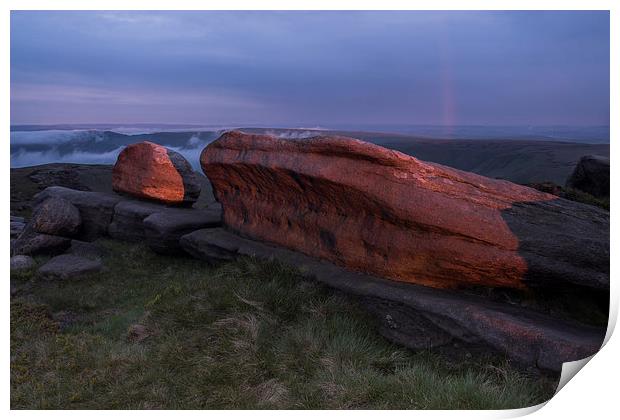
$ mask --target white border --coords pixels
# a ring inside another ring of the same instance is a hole
[[[23,1],[5,0],[2,4],[3,11],[0,22],[1,44],[0,64],[3,74],[0,86],[3,104],[0,120],[4,139],[2,197],[9,198],[10,156],[9,134],[10,84],[10,10],[197,10],[201,9],[224,10],[351,10],[359,9],[374,10],[611,10],[611,122],[611,159],[616,162],[615,143],[620,141],[618,126],[618,80],[620,76],[619,55],[620,2],[601,0],[580,1],[572,0],[512,0],[508,1],[490,0],[377,1],[361,0],[354,1],[322,0],[292,2],[279,0],[208,2],[185,0],[165,1],[93,0],[89,1],[67,0],[48,1],[42,0]],[[453,417],[473,419],[515,417],[535,412],[535,418],[610,418],[617,412],[618,402],[617,389],[619,369],[619,363],[615,355],[620,354],[617,336],[610,339],[610,333],[615,325],[618,309],[618,281],[612,281],[610,327],[604,349],[592,358],[591,362],[546,405],[518,410],[492,411],[426,411],[422,412],[394,411],[384,414],[396,418],[440,418]],[[233,417],[245,415],[260,419],[287,418],[292,415],[314,420],[317,415],[331,417],[347,415],[347,412],[281,411],[213,411],[207,412],[185,411],[173,413],[158,411],[146,415],[161,418],[176,414],[200,419],[204,416]],[[3,259],[4,271],[7,276],[4,287],[6,293],[2,327],[3,351],[6,375],[1,385],[4,398],[3,402],[6,410],[10,407],[9,387],[9,312],[8,261]],[[108,412],[55,411],[51,412],[13,411],[9,415],[22,418],[44,415],[48,418],[106,417],[112,414]],[[612,185],[611,206],[615,208],[617,192],[618,170],[612,165]],[[374,419],[382,414],[375,411],[356,411],[354,415],[360,418]],[[618,253],[613,245],[611,257],[611,278],[617,271]],[[132,417],[139,414],[125,411],[113,412],[115,417]],[[5,201],[0,220],[9,220],[9,208]],[[618,229],[612,219],[611,238],[618,238]],[[9,238],[8,223],[4,223],[5,238]],[[8,242],[5,242],[5,256],[8,255]]]

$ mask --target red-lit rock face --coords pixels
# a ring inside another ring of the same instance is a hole
[[[164,147],[150,142],[146,141],[127,146],[119,155],[113,170],[112,182],[114,191],[125,193],[138,197],[155,200],[169,204],[190,204],[196,201],[200,193],[200,186],[188,162],[179,154]]]
[[[546,203],[558,197],[504,181],[491,179],[419,160],[404,154],[354,139],[339,137],[320,137],[299,141],[280,140],[269,136],[229,132],[205,148],[201,156],[202,168],[213,184],[216,197],[223,205],[223,221],[229,228],[248,237],[270,242],[335,262],[348,268],[396,280],[443,288],[474,285],[525,288],[524,275],[539,273],[552,281],[561,276],[547,261],[555,263],[565,257],[569,266],[572,254],[581,252],[573,247],[564,251],[556,236],[535,224],[540,212],[565,225],[579,219],[563,208],[568,202],[562,199],[558,207]],[[577,279],[561,281],[605,283],[605,273],[580,274]],[[525,232],[530,249],[526,249],[510,224]],[[525,209],[512,212],[513,203],[537,203]],[[536,254],[536,264],[528,265],[527,252]],[[608,248],[607,244],[607,282],[608,286]]]

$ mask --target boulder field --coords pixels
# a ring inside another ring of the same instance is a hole
[[[146,141],[127,146],[119,155],[116,163],[113,168],[112,177],[112,186],[114,191],[145,199],[149,199],[173,205],[191,205],[198,199],[201,187],[191,166],[183,156],[176,152],[157,144]]]
[[[231,231],[255,240],[264,241],[330,261],[348,269],[398,281],[439,288],[486,287],[525,290],[536,286],[559,287],[570,285],[600,290],[609,290],[609,212],[561,198],[507,181],[493,179],[422,161],[407,155],[354,139],[342,137],[319,137],[293,141],[262,135],[228,132],[202,150],[201,161],[202,169],[212,183],[216,199],[223,205],[223,223]]]

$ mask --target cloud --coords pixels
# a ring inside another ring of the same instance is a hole
[[[604,11],[542,12],[494,11],[281,11],[19,11],[11,13],[11,115],[13,123],[73,122],[148,121],[249,125],[258,123],[283,126],[316,125],[332,126],[341,123],[441,124],[443,111],[450,108],[456,124],[604,124],[609,122],[609,13]],[[450,83],[449,95],[442,95]]]
[[[18,167],[31,166],[52,163],[76,163],[99,164],[110,164],[115,162],[118,155],[122,150],[123,146],[108,152],[95,152],[75,151],[68,154],[60,153],[57,149],[53,148],[43,151],[27,151],[24,149],[19,149],[14,153],[11,154],[11,167]]]
[[[104,137],[102,131],[74,130],[47,130],[43,131],[21,131],[11,132],[11,167],[17,167],[30,166],[56,162],[63,163],[106,164],[113,164],[125,145],[120,146],[111,150],[101,151],[100,144]],[[204,147],[219,137],[220,132],[216,131],[210,132],[195,133],[188,136],[183,146],[172,146],[165,143],[166,136],[156,137],[155,142],[179,153],[185,157],[195,170],[200,170],[199,158]],[[130,144],[145,139],[141,136],[127,136],[125,144]],[[74,148],[67,151],[67,145],[63,149],[63,144],[79,141],[79,150]],[[180,135],[183,142],[182,134]]]

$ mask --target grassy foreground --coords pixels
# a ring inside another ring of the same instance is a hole
[[[474,360],[456,365],[427,351],[415,353],[389,343],[375,332],[372,319],[352,299],[301,278],[293,269],[248,258],[216,267],[188,258],[158,256],[142,246],[100,241],[111,252],[105,259],[106,271],[87,279],[63,282],[37,282],[33,273],[12,274],[11,284],[19,290],[11,301],[11,407],[37,409],[87,409],[292,408],[476,409],[520,408],[543,402],[552,396],[556,381],[519,373],[500,360]]]

